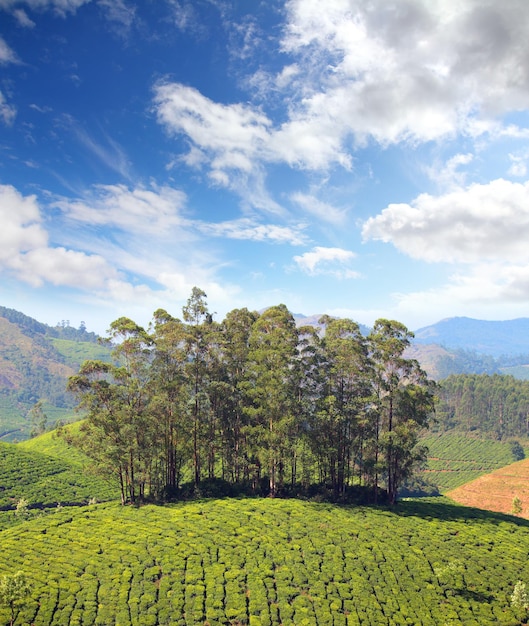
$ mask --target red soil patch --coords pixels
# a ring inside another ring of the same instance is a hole
[[[529,459],[525,459],[502,468],[480,477],[445,494],[455,501],[465,505],[503,513],[512,514],[513,500],[516,497],[520,499],[522,504],[522,512],[519,516],[529,519]]]

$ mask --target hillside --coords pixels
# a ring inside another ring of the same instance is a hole
[[[65,324],[52,328],[14,310],[0,307],[0,440],[5,441],[21,440],[28,437],[32,429],[30,410],[39,401],[43,401],[43,410],[47,418],[47,426],[52,426],[59,419],[72,419],[74,400],[66,391],[67,378],[77,372],[81,363],[87,359],[109,360],[109,348],[98,344],[96,335],[87,332],[85,328],[74,329]]]
[[[505,513],[510,513],[513,509],[513,498],[520,498],[522,510],[519,516],[529,519],[529,459],[524,459],[484,475],[453,490],[448,491],[446,495],[456,502],[470,506],[478,506],[484,509]]]
[[[103,501],[117,498],[119,494],[118,489],[107,481],[91,472],[92,465],[88,458],[78,450],[67,445],[65,441],[57,436],[56,432],[50,432],[20,444],[0,443],[0,509],[6,510],[14,509],[20,499],[24,499],[30,507],[46,508],[50,506],[86,503],[93,499]]]
[[[169,625],[220,624],[285,625],[409,624],[435,626],[446,623],[484,626],[513,625],[519,623],[509,601],[516,581],[528,579],[529,525],[523,520],[443,503],[406,502],[393,511],[380,508],[342,507],[290,500],[264,499],[231,500],[227,499],[161,506],[121,507],[115,503],[67,509],[1,531],[0,573],[24,571],[32,588],[16,622],[60,626],[75,624]],[[0,619],[8,620],[7,609],[0,609]]]
[[[447,432],[441,433],[429,434],[422,439],[420,443],[428,448],[427,462],[426,466],[420,473],[422,479],[435,486],[443,493],[470,482],[481,476],[510,465],[517,460],[512,448],[512,442],[473,437],[467,433]],[[477,502],[472,504],[479,506]]]

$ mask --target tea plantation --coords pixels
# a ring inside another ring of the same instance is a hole
[[[66,507],[1,531],[0,575],[24,571],[32,591],[18,613],[15,624],[56,625],[186,625],[190,624],[309,625],[420,625],[461,624],[471,626],[519,624],[519,619],[509,602],[517,580],[529,581],[529,526],[524,520],[453,505],[447,500],[403,502],[394,509],[337,506],[292,500],[266,499],[226,499],[137,508],[108,503],[82,507]],[[1,608],[0,623],[9,624],[9,610]]]
[[[483,475],[510,464],[517,460],[513,455],[510,442],[473,438],[461,433],[443,433],[441,434],[430,434],[421,440],[421,444],[427,446],[429,451],[427,465],[423,475],[429,482],[437,486],[443,494]]]
[[[89,471],[86,457],[76,450],[69,447],[62,441],[57,439],[52,432],[27,442],[15,445],[0,442],[0,509],[13,509],[21,498],[27,501],[29,506],[48,507],[60,504],[83,504],[95,498],[99,501],[115,499],[118,495],[117,488]]]

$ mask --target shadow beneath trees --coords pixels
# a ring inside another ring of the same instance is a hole
[[[456,503],[442,496],[435,498],[430,498],[407,500],[402,500],[398,502],[396,506],[391,509],[395,514],[406,517],[410,516],[417,517],[428,520],[454,521],[477,520],[484,521],[496,525],[504,523],[513,524],[520,527],[529,528],[529,520],[515,516],[462,505]]]

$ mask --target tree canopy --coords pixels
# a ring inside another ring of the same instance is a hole
[[[206,294],[195,286],[179,320],[160,308],[147,331],[126,317],[113,321],[108,335],[114,346],[112,363],[88,360],[70,380],[68,386],[88,415],[77,442],[102,470],[119,482],[123,502],[174,496],[189,477],[197,490],[204,479],[218,479],[272,496],[320,485],[339,499],[353,486],[367,486],[375,496],[382,487],[393,504],[398,489],[425,455],[417,445],[419,434],[427,426],[433,410],[434,386],[416,361],[403,357],[412,335],[399,321],[378,320],[369,336],[364,336],[355,321],[324,316],[320,321],[323,331],[310,327],[297,328],[293,316],[282,303],[259,313],[235,308],[219,324],[208,310]]]

